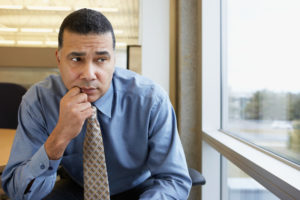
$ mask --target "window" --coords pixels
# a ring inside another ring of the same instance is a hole
[[[281,70],[274,67],[274,72],[270,70],[266,72],[261,69],[253,75],[248,72],[245,77],[238,76],[240,82],[233,84],[232,73],[237,73],[237,69],[230,67],[235,58],[229,58],[230,52],[226,51],[230,48],[229,39],[230,30],[234,33],[239,30],[239,26],[232,30],[230,29],[234,26],[226,26],[230,17],[228,18],[229,4],[238,1],[222,0],[202,0],[201,5],[202,29],[201,39],[202,43],[202,92],[201,96],[202,104],[202,172],[205,176],[207,180],[207,184],[202,189],[202,199],[221,199],[226,200],[228,195],[223,188],[228,186],[226,175],[228,167],[222,165],[222,156],[226,157],[233,165],[247,174],[250,178],[251,183],[254,179],[268,191],[276,196],[280,199],[298,199],[300,195],[300,166],[293,162],[287,161],[292,159],[285,154],[283,158],[276,155],[272,152],[280,153],[277,148],[272,149],[274,144],[267,146],[256,137],[247,137],[250,133],[242,134],[241,129],[245,129],[239,124],[233,127],[231,121],[245,119],[236,116],[244,116],[242,111],[235,108],[248,101],[242,100],[237,104],[234,99],[230,99],[233,90],[244,85],[243,81],[251,75],[251,81],[258,79],[261,77],[265,78],[264,85],[270,81],[275,72]],[[273,118],[270,121],[269,128],[281,127],[280,131],[294,128],[290,128],[292,124],[287,118],[283,119]],[[236,4],[249,8],[247,15],[251,16],[256,5],[248,5],[255,1],[244,0]],[[280,44],[284,44],[287,39],[281,39],[277,38],[276,43],[269,43],[274,49]],[[249,36],[237,41],[238,46],[247,42],[242,40],[251,40],[254,33]],[[246,48],[240,49],[239,53],[244,53],[246,57],[253,52]],[[278,4],[278,1],[269,1],[270,6],[262,9],[271,12],[273,2]],[[285,91],[279,91],[285,94],[295,93],[290,87],[286,87]],[[263,51],[259,58],[263,58],[269,56],[270,52]],[[280,82],[282,82],[282,86],[286,85],[283,77],[288,74],[281,73]],[[277,59],[281,53],[276,52],[270,57]],[[253,57],[249,58],[244,62],[251,62],[258,61]],[[293,11],[299,8],[291,8],[289,15],[296,15]],[[280,1],[283,4],[288,4],[293,1]],[[297,54],[297,50],[289,55],[292,57]],[[266,34],[259,31],[255,34],[261,35]],[[263,89],[269,89],[271,93],[275,91],[263,86]],[[238,9],[239,12],[247,12],[244,10]],[[258,2],[258,5],[263,5],[262,1]],[[258,128],[257,132],[261,132],[263,130]],[[288,21],[283,27],[292,22]],[[250,88],[254,88],[255,81]],[[288,9],[286,5],[281,8]],[[286,66],[284,71],[290,69]],[[245,70],[239,70],[243,74]],[[263,117],[262,122],[267,121]],[[294,84],[298,83],[296,78]],[[263,104],[268,106],[269,102]],[[258,30],[263,30],[263,26]],[[288,144],[284,148],[288,149]],[[287,54],[286,50],[283,55]],[[296,39],[293,43],[297,43]],[[281,102],[279,98],[275,98]],[[262,115],[266,117],[266,113]]]
[[[101,11],[111,22],[114,28],[114,32],[116,36],[116,49],[126,49],[126,44],[138,44],[139,30],[139,0],[131,0],[122,4],[120,0],[100,1],[94,1],[78,0],[74,1],[48,0],[39,1],[25,0],[2,0],[0,3],[0,47],[4,46],[31,47],[57,47],[57,37],[60,24],[66,15],[81,8],[89,8]]]
[[[277,197],[263,186],[253,179],[231,162],[226,159],[225,157],[222,157],[223,169],[224,174],[223,175],[224,180],[223,189],[222,193],[224,194],[223,196],[223,200],[279,200],[279,198]]]
[[[300,15],[300,1],[296,0],[227,0],[222,3],[222,48],[223,96],[222,102],[223,104],[222,129],[240,137],[261,147],[285,158],[299,165],[300,161],[300,82],[299,76],[300,72],[299,48],[300,44],[300,26],[298,26]]]

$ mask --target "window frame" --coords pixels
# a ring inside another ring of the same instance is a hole
[[[222,192],[222,166],[221,156],[225,156],[230,161],[281,199],[297,199],[300,195],[300,167],[271,153],[220,130],[221,124],[221,87],[222,80],[221,71],[222,58],[221,51],[222,46],[221,43],[222,39],[221,30],[221,6],[222,0],[201,0],[202,40],[202,125],[202,137],[203,141],[202,150],[202,171],[207,180],[207,184],[202,189],[202,199],[224,199]]]

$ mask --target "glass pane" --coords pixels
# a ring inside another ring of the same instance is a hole
[[[224,157],[222,157],[223,167],[223,176],[224,180],[222,195],[224,200],[278,200],[279,198],[269,191],[263,186],[252,178],[242,171],[235,165]]]
[[[299,57],[300,53],[300,28],[299,24],[300,16],[300,0],[227,0],[222,2],[222,61],[223,83],[222,108],[223,106],[222,123],[222,129],[236,135],[292,161],[300,165],[300,61]]]

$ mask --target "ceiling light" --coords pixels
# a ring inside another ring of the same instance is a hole
[[[0,32],[16,32],[19,30],[16,28],[12,28],[0,27]]]
[[[21,32],[29,32],[44,33],[48,33],[53,32],[53,29],[48,29],[50,28],[46,29],[48,28],[21,28]]]
[[[41,41],[17,41],[17,44],[22,45],[41,45],[44,43]]]
[[[36,10],[51,11],[70,11],[71,9],[71,7],[66,7],[50,6],[27,6],[25,7],[29,10]]]
[[[15,44],[15,41],[13,40],[0,40],[0,44],[4,44],[11,45]]]
[[[23,6],[21,5],[0,5],[0,9],[17,9],[18,10],[23,9]]]

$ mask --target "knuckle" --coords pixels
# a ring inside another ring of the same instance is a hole
[[[71,113],[76,116],[76,112],[77,113],[75,108],[73,106],[70,110]]]
[[[87,96],[88,98],[87,94],[83,93],[82,92],[82,96],[85,101],[87,101]]]
[[[80,91],[80,88],[78,87],[73,87],[71,90],[71,91],[78,92]]]

